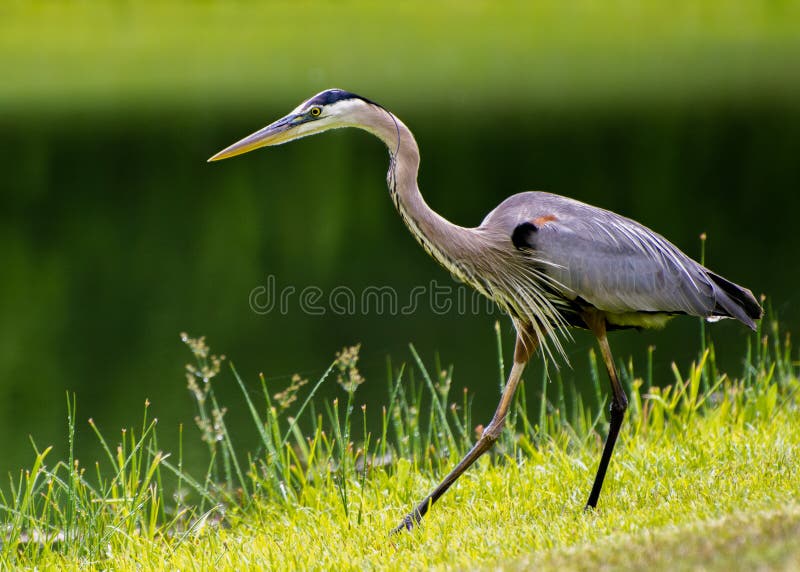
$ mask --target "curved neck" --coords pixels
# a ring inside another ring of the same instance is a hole
[[[368,117],[359,125],[379,138],[386,144],[390,155],[390,165],[387,175],[387,182],[392,200],[404,222],[414,236],[427,252],[452,273],[462,280],[472,282],[470,278],[471,272],[467,265],[469,257],[464,256],[471,251],[475,236],[474,230],[453,224],[430,208],[423,198],[418,187],[417,178],[420,161],[419,148],[410,130],[395,116],[388,111],[378,106],[371,106]]]

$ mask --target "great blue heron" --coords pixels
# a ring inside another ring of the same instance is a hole
[[[750,291],[724,279],[688,257],[663,237],[631,219],[568,198],[544,192],[526,192],[510,196],[489,214],[477,228],[465,228],[451,223],[429,208],[416,185],[420,156],[414,136],[402,121],[377,103],[346,91],[332,88],[309,98],[286,116],[217,153],[210,162],[231,157],[262,147],[280,144],[336,128],[357,127],[379,137],[389,147],[390,163],[387,178],[390,195],[403,221],[423,248],[451,273],[497,303],[511,318],[517,334],[513,365],[494,416],[475,445],[433,491],[394,530],[411,529],[469,466],[490,449],[501,433],[511,401],[529,357],[539,347],[545,359],[564,354],[561,339],[569,326],[588,329],[596,336],[611,383],[612,394],[608,434],[586,508],[595,508],[627,405],[627,398],[618,378],[606,334],[611,329],[663,327],[670,317],[680,314],[702,317],[710,321],[731,316],[753,329],[764,312]]]

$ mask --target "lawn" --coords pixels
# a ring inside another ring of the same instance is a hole
[[[753,335],[741,372],[736,379],[716,370],[714,345],[702,351],[696,363],[674,369],[674,384],[659,390],[623,363],[622,373],[632,402],[597,511],[583,511],[602,442],[605,418],[556,375],[546,388],[551,399],[535,407],[533,397],[544,380],[529,380],[493,456],[480,460],[431,511],[416,531],[390,536],[389,532],[474,440],[475,424],[469,415],[469,396],[449,396],[450,370],[432,375],[412,347],[410,365],[393,370],[388,380],[389,403],[376,411],[382,420],[379,435],[365,430],[372,409],[351,407],[361,382],[357,347],[340,351],[327,374],[313,384],[297,378],[288,387],[255,400],[247,385],[225,361],[212,355],[203,339],[183,338],[197,359],[187,367],[188,387],[198,406],[198,426],[210,452],[208,473],[193,477],[182,470],[181,451],[169,455],[157,449],[156,424],[145,416],[141,427],[124,432],[117,443],[96,432],[106,448],[107,460],[86,470],[73,458],[54,463],[43,451],[32,468],[3,490],[1,563],[8,566],[114,569],[457,569],[468,568],[539,569],[792,569],[800,564],[796,540],[800,527],[800,481],[797,474],[800,427],[796,394],[800,382],[790,342],[774,325],[769,335]],[[241,384],[249,409],[234,414],[252,415],[263,449],[251,454],[235,450],[212,387],[226,379]],[[342,386],[342,401],[321,402],[313,398],[317,385],[335,380]],[[602,395],[605,384],[590,353],[590,373]]]

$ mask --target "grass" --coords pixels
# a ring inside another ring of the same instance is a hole
[[[451,370],[428,366],[411,347],[412,367],[389,368],[386,406],[353,408],[356,391],[364,381],[358,370],[358,347],[344,349],[321,378],[310,384],[299,378],[278,392],[262,378],[259,399],[223,358],[212,355],[204,340],[183,336],[196,361],[186,371],[190,394],[198,404],[197,425],[208,452],[209,466],[204,475],[190,475],[182,465],[182,447],[172,455],[159,450],[155,421],[145,412],[141,425],[111,441],[92,425],[107,454],[102,462],[85,467],[73,457],[52,463],[47,449],[37,449],[34,465],[13,479],[0,495],[0,566],[81,569],[422,569],[485,568],[522,569],[698,569],[741,570],[800,567],[800,480],[797,473],[800,433],[797,398],[799,363],[793,360],[790,341],[773,322],[768,335],[756,334],[748,345],[743,372],[735,379],[717,371],[713,343],[688,368],[675,366],[672,386],[655,388],[648,372],[641,378],[628,362],[622,369],[631,404],[597,511],[583,512],[606,425],[597,403],[589,403],[557,377],[550,385],[531,380],[519,394],[506,431],[491,457],[486,456],[438,503],[415,532],[389,537],[388,533],[475,439],[475,423],[469,416],[470,395],[450,395]],[[260,450],[248,454],[235,448],[225,425],[226,410],[217,401],[213,387],[227,377],[242,387],[248,410],[260,439]],[[342,388],[342,398],[329,402],[314,398],[318,385],[335,379]],[[608,394],[594,354],[589,354],[589,367],[598,397]],[[74,443],[75,402],[70,400],[70,444]],[[534,408],[532,395],[543,388],[549,398]],[[380,431],[366,431],[375,418]]]

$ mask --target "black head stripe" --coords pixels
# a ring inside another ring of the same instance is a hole
[[[307,105],[320,105],[322,106],[332,104],[340,101],[352,99],[358,99],[374,105],[378,105],[371,101],[353,93],[338,89],[330,89],[319,94],[308,100]]]

